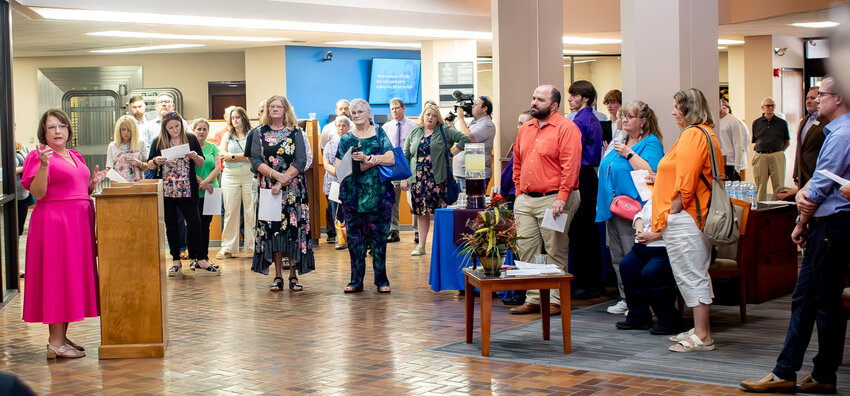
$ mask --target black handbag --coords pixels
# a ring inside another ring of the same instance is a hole
[[[446,177],[447,185],[447,191],[446,204],[451,205],[457,202],[460,191],[457,181],[453,177],[452,167],[449,161],[449,154],[448,143],[446,139],[445,134],[443,130],[443,126],[441,124],[440,129],[441,135],[443,139],[446,153],[445,154],[447,178]]]

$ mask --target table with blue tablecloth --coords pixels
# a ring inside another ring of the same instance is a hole
[[[442,290],[464,290],[465,285],[462,268],[471,266],[469,255],[460,254],[461,247],[456,236],[462,232],[470,232],[465,229],[461,229],[468,219],[474,218],[480,210],[464,209],[446,209],[436,209],[434,216],[430,274],[429,282],[433,291],[438,292]],[[505,265],[513,265],[513,259],[509,250],[506,255]]]

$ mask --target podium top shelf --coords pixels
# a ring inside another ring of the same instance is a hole
[[[102,196],[129,195],[142,195],[153,194],[155,195],[161,193],[161,180],[144,180],[136,183],[121,183],[113,182],[110,187],[105,188],[99,193],[94,195],[95,198]]]

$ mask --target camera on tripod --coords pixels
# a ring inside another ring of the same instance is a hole
[[[455,113],[459,107],[462,109],[465,115],[471,115],[472,111],[472,107],[474,102],[474,98],[473,94],[464,94],[459,90],[455,90],[452,94],[456,101],[454,105],[454,112],[449,112],[445,119],[445,120],[449,122],[453,122],[457,118],[457,114]]]

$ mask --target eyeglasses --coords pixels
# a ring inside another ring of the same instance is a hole
[[[629,115],[624,115],[623,118],[623,120],[627,121],[628,120],[640,118],[644,118],[644,117]]]
[[[60,124],[56,125],[51,125],[46,127],[46,129],[52,132],[59,130],[67,131],[69,129],[69,125],[65,124]]]
[[[777,106],[774,104],[765,104],[761,106],[769,108],[774,108]]]
[[[835,96],[840,94],[831,92],[824,91],[819,91],[817,95],[817,97],[821,97],[830,95],[831,96]]]

